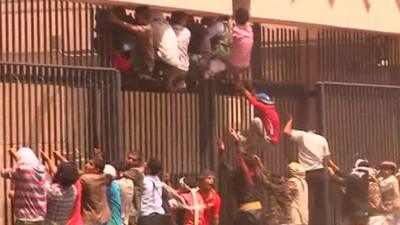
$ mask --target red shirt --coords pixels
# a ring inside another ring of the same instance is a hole
[[[267,135],[271,138],[271,142],[275,144],[279,143],[280,139],[280,120],[274,104],[266,104],[259,101],[252,95],[247,97],[249,102],[259,111],[261,112],[261,119],[263,123],[265,131],[266,131]]]
[[[219,217],[221,205],[221,199],[219,195],[216,190],[212,189],[210,194],[208,195],[210,196],[206,196],[205,193],[200,191],[200,193],[202,197],[205,204],[204,217],[204,225],[210,225],[214,218]]]
[[[121,54],[116,53],[118,54],[114,54],[115,68],[123,72],[128,71],[132,66],[131,62],[120,55]]]
[[[189,209],[185,210],[185,212],[183,220],[183,225],[206,225],[205,223],[204,216],[204,205],[205,205],[202,197],[198,190],[194,193],[196,194],[197,202],[195,202],[193,194],[191,192],[181,193],[180,192],[180,196],[185,200],[185,202],[188,206],[196,208],[197,207],[199,215],[199,223],[195,224],[195,209]]]

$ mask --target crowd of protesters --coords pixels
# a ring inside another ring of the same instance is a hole
[[[96,16],[97,20],[96,33],[97,31],[96,45],[100,53],[106,49],[113,55],[115,67],[122,72],[126,82],[142,80],[157,82],[162,82],[167,91],[178,91],[187,88],[186,79],[201,76],[209,78],[229,72],[238,78],[240,73],[249,67],[253,42],[253,32],[249,22],[249,12],[241,8],[236,11],[233,22],[226,16],[203,17],[200,23],[196,22],[195,18],[181,11],[172,12],[168,18],[161,11],[153,10],[146,6],[141,6],[135,9],[133,16],[121,7],[99,10]]]
[[[328,223],[329,211],[329,188],[336,183],[340,186],[343,193],[343,225],[400,225],[400,199],[397,166],[394,162],[384,161],[376,169],[365,159],[358,159],[350,172],[342,171],[332,160],[327,140],[314,132],[293,129],[293,121],[291,117],[284,126],[283,133],[298,145],[298,161],[288,164],[288,177],[272,175],[266,168],[257,154],[280,142],[280,123],[273,99],[264,93],[254,93],[249,84],[238,82],[237,87],[254,107],[257,117],[253,118],[249,130],[241,132],[230,128],[229,133],[235,144],[236,163],[232,166],[228,161],[224,142],[220,141],[216,144],[219,154],[220,169],[218,178],[212,170],[204,170],[196,177],[182,177],[176,182],[171,182],[171,174],[164,172],[160,161],[152,158],[144,162],[139,151],[128,152],[125,161],[105,163],[100,150],[96,148],[92,157],[84,166],[83,171],[79,171],[76,165],[57,152],[51,157],[42,152],[38,154],[30,148],[25,147],[9,152],[15,161],[14,167],[2,170],[1,176],[12,180],[14,190],[10,195],[13,200],[13,207],[17,225],[57,225],[61,224],[80,225],[220,225],[220,209],[224,201],[214,185],[217,178],[228,186],[236,198],[237,208],[233,221],[234,225],[319,225]],[[54,160],[59,162],[58,167]]]
[[[207,79],[227,70],[235,76],[235,90],[240,91],[254,108],[256,117],[252,118],[247,131],[228,130],[235,144],[236,163],[232,167],[227,159],[227,149],[221,140],[217,144],[220,165],[218,178],[212,170],[205,169],[196,177],[182,177],[172,186],[171,174],[164,172],[160,160],[153,158],[144,161],[139,151],[129,152],[124,161],[104,162],[100,149],[95,149],[92,157],[85,165],[82,171],[56,151],[51,158],[43,152],[38,153],[27,147],[9,151],[15,162],[14,167],[3,169],[0,176],[12,180],[14,189],[10,196],[13,200],[14,217],[17,225],[208,225],[220,225],[220,208],[224,201],[216,188],[215,182],[217,178],[231,189],[235,196],[237,208],[233,221],[234,225],[327,225],[331,203],[329,199],[330,187],[335,183],[343,188],[343,225],[400,225],[400,198],[397,166],[394,162],[384,161],[376,169],[365,159],[358,159],[350,172],[343,171],[333,162],[327,140],[313,131],[293,130],[293,118],[289,119],[281,132],[281,123],[273,98],[262,92],[255,92],[249,83],[241,81],[238,77],[241,71],[249,67],[253,38],[252,29],[248,22],[250,13],[244,9],[238,9],[235,14],[235,26],[230,24],[229,17],[204,17],[200,23],[195,23],[193,18],[183,12],[173,12],[169,21],[161,12],[142,6],[135,9],[135,17],[128,14],[125,9],[116,7],[98,14],[98,42],[105,42],[114,56],[117,68],[127,75],[156,79],[162,78],[168,90],[179,90],[185,88],[187,75],[192,70],[203,73]],[[258,154],[280,143],[282,132],[298,146],[298,161],[288,163],[288,177],[276,176],[267,170]],[[100,35],[108,32],[113,35],[108,40]]]

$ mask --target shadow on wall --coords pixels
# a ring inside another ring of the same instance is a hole
[[[366,10],[368,11],[366,12],[370,12],[371,5],[370,0],[362,0]],[[331,8],[333,8],[335,3],[335,0],[328,0],[329,3]],[[400,11],[400,0],[394,0],[396,1],[399,8]],[[293,1],[295,0],[291,0]]]

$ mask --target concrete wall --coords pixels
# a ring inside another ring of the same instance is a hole
[[[235,9],[240,6],[250,8],[253,20],[261,22],[275,22],[291,24],[302,24],[322,26],[329,26],[373,31],[393,33],[400,33],[400,28],[399,24],[400,18],[400,0],[233,0]]]

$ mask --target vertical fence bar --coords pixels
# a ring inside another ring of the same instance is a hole
[[[11,2],[11,13],[10,11],[11,19],[11,53],[11,57],[12,61],[16,61],[16,57],[15,57],[17,53],[16,46],[16,39],[15,41],[16,33],[16,28],[15,23],[16,25],[16,18],[15,20],[16,15],[15,10],[15,3],[13,2]]]
[[[10,22],[9,15],[9,6],[10,2],[4,2],[5,6],[5,11],[4,15],[5,17],[5,31],[1,34],[6,34],[5,37],[5,57],[6,61],[9,61],[9,54],[10,50],[9,45],[10,47],[9,38],[9,26]],[[3,37],[3,35],[0,35],[1,36]]]

